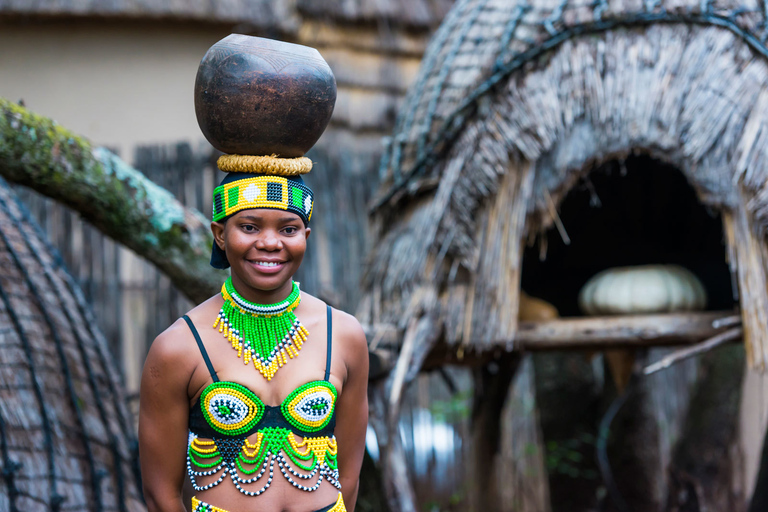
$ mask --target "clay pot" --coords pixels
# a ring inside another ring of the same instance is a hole
[[[198,70],[195,86],[195,106],[198,123],[204,135],[215,148],[225,153],[251,155],[275,155],[283,157],[298,157],[304,155],[320,137],[329,122],[336,100],[336,85],[333,73],[318,51],[309,47],[263,38],[232,34],[213,45],[204,56]]]

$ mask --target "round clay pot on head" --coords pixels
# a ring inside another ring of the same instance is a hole
[[[333,73],[318,51],[309,47],[268,39],[236,34],[232,34],[219,41],[208,50],[200,63],[195,84],[195,107],[198,123],[207,140],[217,149],[227,154],[256,155],[275,155],[285,158],[302,157],[321,136],[331,118],[336,98],[336,85]]]

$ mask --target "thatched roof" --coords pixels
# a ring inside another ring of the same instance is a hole
[[[0,313],[2,320],[0,363],[0,463],[3,469],[3,484],[0,488],[0,509],[8,512],[74,510],[138,512],[143,510],[133,466],[135,439],[118,376],[103,336],[98,330],[79,289],[25,209],[5,182],[0,180]]]
[[[430,341],[440,336],[449,344],[482,346],[496,340],[512,340],[515,334],[522,240],[528,234],[553,224],[556,204],[589,166],[640,149],[680,168],[705,204],[743,218],[744,234],[768,227],[768,49],[762,41],[767,15],[758,2],[676,0],[583,2],[578,0],[462,0],[455,5],[431,41],[418,78],[402,108],[391,143],[382,161],[383,183],[373,216],[379,231],[366,285],[369,296],[360,313],[365,322],[418,326]],[[755,247],[754,262],[767,255],[764,244]],[[757,264],[758,272],[765,283],[766,266]],[[767,315],[755,312],[757,324]]]
[[[295,20],[295,10],[291,2],[276,0],[232,0],[224,2],[201,0],[189,0],[182,2],[170,0],[113,0],[109,1],[95,0],[41,0],[37,1],[19,0],[0,0],[0,16],[52,17],[75,17],[82,18],[91,17],[121,19],[170,19],[182,21],[195,21],[208,23],[247,24],[260,28],[270,28],[284,29],[290,27]]]
[[[71,17],[90,17],[136,19],[168,19],[209,23],[246,24],[260,29],[292,32],[297,28],[299,17],[320,18],[348,22],[375,22],[388,21],[406,26],[427,28],[436,26],[453,4],[453,0],[234,0],[225,1],[189,0],[182,2],[170,0],[112,0],[107,2],[98,0],[0,0],[0,16]]]
[[[434,27],[442,20],[453,4],[455,0],[306,0],[296,0],[299,11],[311,17],[326,17],[342,21],[365,22],[393,21],[407,26],[418,27]]]

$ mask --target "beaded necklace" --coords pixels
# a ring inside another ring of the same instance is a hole
[[[281,367],[298,354],[309,333],[292,311],[300,304],[301,296],[298,282],[292,281],[292,293],[284,300],[275,304],[263,305],[251,302],[239,295],[232,284],[230,276],[223,285],[221,291],[224,302],[213,325],[228,339],[246,365],[252,360],[256,369],[269,381]]]

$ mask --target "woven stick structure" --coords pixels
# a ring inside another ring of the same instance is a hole
[[[40,230],[5,181],[0,180],[0,311],[2,329],[0,339],[0,463],[3,469],[0,484],[0,510],[14,512],[71,510],[137,512],[145,510],[141,501],[134,453],[136,440],[117,371],[103,335],[99,331],[81,292]]]

